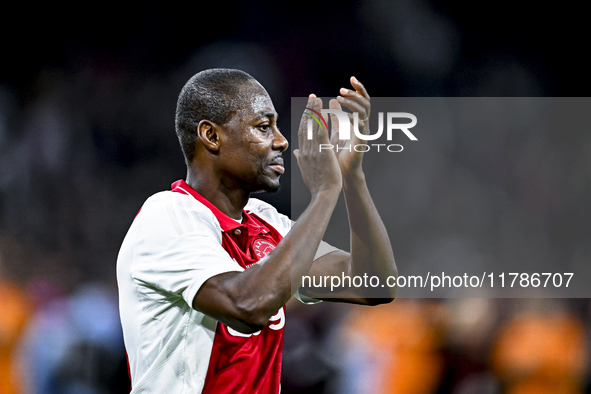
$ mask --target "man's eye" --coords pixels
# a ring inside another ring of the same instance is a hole
[[[258,126],[261,130],[266,131],[270,128],[270,125],[268,124],[263,124]]]

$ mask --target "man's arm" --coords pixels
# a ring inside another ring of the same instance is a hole
[[[256,332],[264,327],[270,318],[288,301],[298,288],[302,276],[308,273],[316,250],[323,236],[339,196],[342,185],[342,179],[336,155],[331,151],[319,151],[319,143],[329,143],[328,130],[315,126],[312,141],[306,138],[306,127],[309,116],[304,113],[298,135],[300,148],[294,152],[304,180],[312,195],[310,204],[287,235],[262,263],[257,264],[242,272],[230,272],[214,276],[207,280],[198,291],[193,301],[193,307],[238,331],[246,333]],[[311,94],[307,106],[319,112],[322,106],[322,101]]]
[[[366,277],[377,276],[380,280],[380,286],[343,287],[338,289],[322,288],[312,288],[300,289],[300,293],[316,299],[374,305],[389,302],[394,299],[396,288],[387,286],[386,281],[389,276],[397,277],[397,270],[390,241],[384,225],[369,193],[362,168],[363,153],[341,148],[337,155],[343,178],[344,192],[350,227],[350,234],[351,253],[340,251],[327,254],[314,262],[309,275],[321,277],[330,276]],[[370,113],[370,100],[366,90],[356,78],[352,77],[351,82],[355,90],[341,89],[341,96],[336,100],[331,100],[329,107],[340,110],[342,105],[359,114],[360,133],[369,134],[367,121],[360,121],[368,118]],[[352,131],[350,142],[338,139],[338,121],[332,114],[332,129],[331,144],[338,145],[363,143]]]

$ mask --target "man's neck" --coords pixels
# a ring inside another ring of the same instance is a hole
[[[244,190],[240,189],[230,189],[226,187],[220,182],[216,182],[205,177],[198,177],[189,170],[185,182],[222,212],[231,218],[238,220],[242,219],[242,212],[245,205],[247,204],[250,194]]]

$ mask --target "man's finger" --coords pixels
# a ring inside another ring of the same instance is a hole
[[[364,97],[368,99],[370,99],[370,97],[365,88],[364,85],[359,82],[356,77],[353,76],[350,78],[351,84],[355,90],[357,92]]]
[[[298,132],[298,143],[300,149],[308,149],[311,143],[308,137],[308,121],[313,118],[311,115],[311,110],[305,109],[302,116]],[[314,94],[310,94],[307,101],[306,108],[313,108],[315,101],[316,97]],[[317,131],[315,129],[315,121],[312,125],[312,131],[314,135]]]
[[[328,121],[328,114],[322,115],[321,112],[323,105],[322,99],[318,98],[316,100],[316,107],[315,109],[320,115],[321,124],[319,125],[317,134],[317,138],[314,139],[314,142],[321,144],[325,144],[329,143],[329,132],[327,127]]]
[[[357,112],[359,114],[360,120],[366,119],[369,116],[370,108],[369,102],[365,99],[362,101],[356,100],[351,97],[343,96],[337,96],[338,103],[347,108],[353,112]]]
[[[339,124],[338,117],[334,114],[330,114],[331,124],[331,132],[330,136],[331,144],[335,145],[338,141],[339,137]],[[342,110],[341,106],[336,99],[331,99],[329,102],[329,109]]]

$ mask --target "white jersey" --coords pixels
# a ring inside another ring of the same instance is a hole
[[[122,244],[117,261],[120,313],[133,388],[132,393],[199,393],[203,391],[216,335],[217,321],[192,308],[193,299],[199,289],[206,280],[221,273],[245,270],[222,246],[222,227],[219,215],[212,212],[215,208],[194,198],[192,189],[185,194],[181,188],[180,192],[166,191],[155,194],[146,201],[132,224]],[[245,208],[246,212],[254,214],[285,236],[291,227],[291,221],[270,205],[259,200],[251,199]],[[315,258],[337,249],[324,244]],[[190,189],[183,181],[182,187]]]

